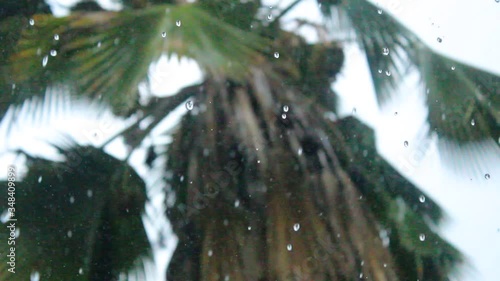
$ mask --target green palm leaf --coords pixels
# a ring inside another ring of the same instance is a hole
[[[420,58],[419,69],[422,73],[422,77],[429,92],[427,102],[429,109],[429,122],[431,126],[440,136],[461,142],[482,140],[490,136],[497,140],[500,136],[500,77],[427,51],[419,53]]]
[[[497,139],[500,135],[500,101],[498,91],[500,84],[500,77],[475,68],[442,55],[438,54],[423,44],[419,38],[387,13],[378,13],[379,8],[367,0],[347,0],[340,4],[335,1],[323,1],[323,11],[326,15],[331,17],[338,14],[332,13],[332,9],[341,9],[341,14],[347,15],[348,23],[355,32],[358,40],[365,51],[379,102],[384,102],[409,70],[413,68],[419,72],[426,90],[429,113],[428,119],[432,129],[438,132],[440,136],[461,143],[481,140],[493,137]]]
[[[137,101],[137,85],[146,78],[148,66],[164,52],[177,54],[195,59],[206,72],[216,75],[225,74],[237,78],[243,76],[248,66],[256,56],[256,49],[260,48],[263,41],[257,36],[225,24],[194,5],[171,6],[163,5],[141,10],[114,12],[75,13],[67,17],[57,18],[47,15],[33,15],[34,24],[30,25],[26,22],[21,36],[7,60],[1,62],[3,75],[8,78],[0,82],[4,84],[27,84],[31,91],[25,91],[14,99],[20,101],[31,95],[42,93],[47,86],[70,85],[78,94],[93,97],[101,97],[113,106],[114,111],[122,114],[129,111]]]
[[[15,217],[21,234],[16,240],[16,274],[10,275],[8,280],[28,280],[33,272],[38,272],[42,280],[115,280],[119,274],[140,265],[140,261],[150,255],[150,247],[141,218],[146,198],[144,183],[130,167],[106,154],[102,150],[91,147],[76,147],[60,151],[67,157],[65,162],[54,162],[43,159],[28,157],[28,174],[20,181],[16,182],[16,208]],[[2,210],[6,209],[6,193],[2,193]],[[3,266],[0,275],[9,274]],[[2,248],[2,255],[6,250],[6,242]]]
[[[375,144],[375,136],[374,131],[353,117],[347,117],[337,122],[336,126],[338,130],[333,130],[331,135],[336,144],[335,149],[341,162],[355,183],[359,186],[366,201],[385,230],[390,242],[389,246],[399,267],[403,269],[400,273],[403,279],[446,280],[447,275],[458,273],[455,265],[463,262],[463,258],[457,250],[449,244],[434,230],[444,217],[442,210],[431,198],[402,176],[384,159],[377,152]]]

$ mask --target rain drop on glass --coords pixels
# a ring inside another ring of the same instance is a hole
[[[423,240],[424,242],[426,238],[425,234],[420,234],[419,236],[419,240],[423,242]]]
[[[42,66],[45,67],[46,67],[46,66],[48,62],[48,56],[44,56],[42,60]]]
[[[295,231],[298,231],[300,228],[300,224],[299,223],[295,223],[293,227],[294,232]]]
[[[37,271],[35,271],[31,273],[30,277],[30,281],[39,281],[40,279],[40,273]]]

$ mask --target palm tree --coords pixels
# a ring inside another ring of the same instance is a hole
[[[377,154],[373,131],[353,117],[338,119],[325,117],[336,111],[336,96],[329,88],[344,63],[340,42],[308,44],[299,36],[283,30],[278,19],[301,1],[295,1],[275,19],[263,15],[260,1],[201,1],[189,5],[182,1],[123,1],[124,9],[120,12],[103,11],[90,2],[82,4],[67,17],[56,18],[44,12],[43,1],[36,1],[38,9],[26,9],[32,1],[11,3],[1,10],[0,35],[4,44],[0,59],[2,101],[0,111],[7,129],[25,115],[38,118],[64,107],[46,95],[47,89],[58,88],[110,105],[116,115],[136,117],[137,121],[120,134],[134,150],[168,114],[180,106],[186,106],[188,111],[173,134],[173,143],[151,148],[148,163],[155,161],[155,151],[165,151],[164,173],[176,202],[167,213],[180,240],[168,271],[168,280],[448,280],[463,260],[459,252],[439,236],[434,228],[444,216],[436,203],[401,175]],[[20,150],[28,159],[29,172],[18,185],[17,210],[26,222],[17,244],[19,274],[11,275],[5,262],[0,267],[1,280],[25,280],[34,273],[43,280],[138,280],[151,251],[140,216],[146,200],[145,184],[127,163],[110,157],[101,148],[81,147],[70,140],[54,146],[67,158],[63,163],[44,160]],[[318,1],[330,27],[339,19],[344,30],[353,30],[366,53],[380,103],[387,99],[389,90],[404,76],[404,66],[418,69],[428,91],[429,123],[441,138],[462,144],[499,136],[500,104],[496,90],[499,77],[432,52],[413,34],[389,15],[376,13],[377,7],[365,0]],[[193,58],[204,71],[204,82],[183,89],[173,96],[155,99],[146,106],[139,103],[138,83],[147,81],[147,69],[163,54]],[[378,69],[387,69],[394,74],[390,77],[379,78]],[[146,129],[138,124],[147,118],[152,121]],[[391,50],[390,57],[381,53],[384,47]],[[45,104],[32,100],[45,95]],[[451,62],[457,70],[447,71]],[[11,234],[1,232],[2,240]],[[2,255],[11,249],[1,247]]]

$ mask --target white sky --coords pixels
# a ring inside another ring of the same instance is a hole
[[[406,95],[390,102],[381,109],[377,106],[365,60],[356,46],[346,45],[346,63],[341,76],[334,87],[342,98],[342,112],[349,115],[356,107],[356,115],[376,129],[379,150],[394,166],[435,199],[448,213],[451,219],[442,229],[443,234],[469,257],[474,271],[466,270],[459,280],[472,281],[496,281],[500,275],[500,192],[500,162],[498,151],[485,161],[486,171],[475,171],[459,174],[443,167],[435,142],[429,142],[430,149],[423,159],[422,141],[418,137],[426,112],[423,100],[416,90],[417,76],[410,76],[400,90]],[[384,0],[377,3],[384,7],[418,34],[422,40],[438,51],[486,70],[500,74],[500,4],[493,0],[470,1],[462,0],[442,0],[438,1],[422,0]],[[77,118],[64,122],[58,122],[59,129],[70,132],[85,142],[100,143],[119,129],[122,125],[108,115],[91,115],[75,110]],[[174,92],[179,88],[200,79],[200,72],[193,76],[197,66],[184,60],[177,64],[160,63],[151,69],[158,72],[157,81],[165,81],[168,89],[157,83],[152,86],[164,95]],[[305,0],[290,13],[289,17],[300,17],[315,21],[321,19],[315,0]],[[41,137],[54,127],[39,129],[13,138],[14,144],[0,139],[0,148],[20,144],[19,140],[33,140]],[[122,158],[126,153],[120,139],[108,148],[115,155]],[[173,126],[185,109],[179,108],[176,114],[164,123],[165,128]],[[1,175],[14,160],[11,156],[0,158]],[[162,256],[160,263],[165,264],[165,255],[173,250],[169,244],[167,249],[160,249],[156,257]],[[265,1],[268,6],[283,7],[292,1]],[[32,142],[23,146],[48,152],[47,147]],[[132,161],[137,163],[143,159],[144,150],[133,155]],[[303,30],[314,41],[316,36],[309,30]],[[483,175],[487,171],[491,176],[491,180],[485,180]],[[158,233],[148,231],[154,240]],[[403,141],[409,141],[409,146],[404,148]],[[140,174],[145,172],[143,168],[137,167]],[[437,37],[442,37],[442,43],[437,42]],[[160,273],[166,268],[161,265]]]

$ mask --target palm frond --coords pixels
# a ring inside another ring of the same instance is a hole
[[[136,261],[150,256],[150,245],[141,219],[146,198],[144,183],[130,167],[106,154],[102,150],[91,147],[76,147],[69,149],[59,149],[67,159],[63,162],[54,162],[39,158],[28,157],[28,174],[20,181],[16,182],[16,207],[15,218],[18,218],[18,227],[21,231],[16,243],[17,273],[11,276],[8,280],[29,280],[31,272],[38,272],[41,279],[60,280],[112,280],[117,278],[121,272],[125,272],[132,268]],[[2,209],[6,209],[6,201],[5,192],[2,196]]]
[[[383,231],[387,236],[391,250],[399,267],[407,269],[399,273],[406,279],[411,279],[416,276],[420,279],[445,280],[446,274],[459,272],[452,265],[464,261],[460,253],[445,241],[435,230],[436,226],[442,221],[444,215],[440,207],[427,195],[402,176],[387,162],[378,154],[375,145],[375,136],[374,131],[353,117],[348,117],[338,121],[336,126],[337,130],[332,130],[332,136],[336,144],[335,149],[341,162],[365,198],[383,227]],[[424,270],[424,267],[436,269]]]
[[[47,145],[47,141],[53,141],[55,137],[80,137],[82,132],[88,139],[77,139],[84,143],[98,141],[103,137],[103,132],[99,132],[99,136],[94,136],[95,133],[101,131],[101,129],[93,130],[84,129],[85,125],[79,128],[73,125],[74,120],[83,119],[89,121],[93,119],[98,120],[108,119],[111,115],[110,108],[100,101],[91,101],[83,97],[79,98],[72,98],[67,88],[48,88],[43,96],[36,96],[26,99],[19,106],[11,105],[6,112],[0,123],[0,146],[2,149],[0,153],[7,152],[11,152],[24,147],[28,153],[41,153],[30,147],[34,146],[39,149],[39,145],[53,148],[49,145]]]
[[[482,140],[491,137],[496,140],[500,137],[500,77],[436,54],[428,50],[422,50],[419,54],[420,60],[418,66],[428,92],[427,99],[429,110],[429,122],[432,128],[441,137],[461,142],[468,142]]]
[[[253,63],[262,42],[257,35],[237,29],[218,20],[194,5],[171,6],[161,5],[146,9],[120,12],[99,12],[75,13],[65,18],[57,18],[47,15],[33,15],[33,25],[27,25],[9,57],[7,66],[2,64],[4,75],[10,78],[0,82],[5,83],[27,84],[33,91],[26,91],[14,97],[16,102],[34,94],[38,94],[49,85],[65,84],[73,86],[76,92],[83,95],[102,98],[113,106],[115,112],[121,113],[128,112],[137,100],[137,85],[146,78],[149,64],[165,52],[195,59],[206,72],[216,75],[224,74],[234,77],[242,77],[249,64]]]
[[[429,109],[429,122],[433,131],[437,132],[442,137],[461,143],[482,140],[492,137],[496,140],[500,135],[500,120],[499,111],[500,101],[498,91],[500,84],[500,77],[465,64],[437,53],[423,44],[419,38],[389,14],[382,11],[368,0],[348,0],[341,3],[332,3],[325,1],[323,10],[326,15],[333,16],[332,9],[340,10],[346,15],[350,25],[355,32],[357,39],[365,51],[379,103],[386,101],[398,84],[411,69],[416,69],[420,75],[427,94],[427,102]]]

